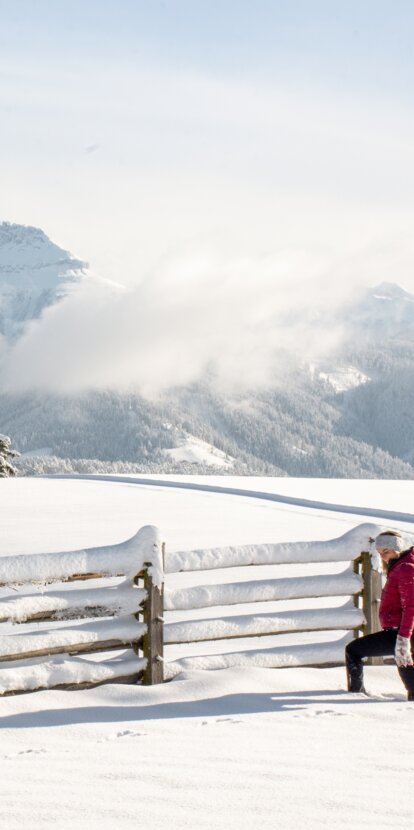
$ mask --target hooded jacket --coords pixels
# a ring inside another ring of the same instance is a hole
[[[379,617],[382,628],[398,628],[400,636],[411,638],[414,628],[414,546],[408,550],[402,553],[398,559],[392,561],[388,569],[387,580],[382,593],[379,611]]]

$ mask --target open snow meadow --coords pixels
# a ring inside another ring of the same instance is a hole
[[[244,665],[204,670],[192,666],[214,665],[213,655],[225,656],[239,649],[253,653],[259,649],[331,641],[334,649],[348,635],[343,631],[271,636],[216,642],[165,646],[166,672],[172,681],[152,686],[110,684],[91,689],[39,691],[0,698],[1,743],[0,747],[1,817],[4,828],[137,828],[280,828],[288,830],[299,827],[412,828],[414,797],[412,785],[414,706],[408,702],[394,665],[366,668],[367,696],[346,693],[344,668],[263,668],[254,657]],[[133,536],[144,525],[158,526],[169,557],[184,551],[255,544],[320,541],[338,538],[363,523],[400,529],[408,535],[414,532],[414,483],[409,481],[362,481],[225,477],[75,477],[0,479],[1,518],[0,556],[63,552],[117,544]],[[166,575],[166,590],[194,587],[194,597],[202,586],[257,580],[257,569],[228,568]],[[332,563],[260,565],[260,577],[316,575],[333,575],[344,570],[344,561]],[[296,600],[257,603],[257,612],[309,610],[317,615],[324,600]],[[168,622],[210,617],[205,608],[199,612],[169,611]],[[243,613],[242,603],[230,608],[211,608],[211,618]],[[324,601],[326,606],[344,607],[344,596]],[[4,633],[9,634],[21,627],[3,623]]]

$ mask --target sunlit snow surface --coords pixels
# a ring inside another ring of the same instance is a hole
[[[319,377],[322,379],[327,381],[334,389],[338,393],[344,392],[366,383],[371,379],[369,377],[354,367],[350,366],[346,367],[339,367],[334,370],[326,372],[319,372]]]
[[[231,668],[223,670],[185,672],[161,687],[108,686],[77,692],[43,692],[0,699],[1,742],[0,757],[2,792],[0,813],[7,828],[34,826],[112,828],[184,828],[273,828],[322,827],[411,828],[414,802],[411,784],[414,764],[412,746],[414,707],[407,703],[395,667],[367,669],[368,698],[345,693],[343,669],[285,669]],[[410,482],[346,482],[281,479],[226,479],[227,486],[285,494],[299,500],[291,505],[243,496],[138,485],[130,482],[73,480],[0,480],[2,527],[0,550],[2,555],[64,551],[117,543],[133,535],[144,524],[158,525],[171,552],[240,544],[324,540],[340,536],[359,523],[376,521],[363,515],[363,507],[398,512],[405,518],[389,524],[412,532],[414,484]],[[211,583],[214,576],[233,582],[251,578],[236,567],[226,571],[170,576],[171,586]],[[355,506],[355,514],[300,505],[300,499]],[[329,566],[295,566],[299,577],[307,567],[324,574]],[[208,477],[209,483],[223,485],[223,479]],[[273,566],[282,577],[288,566]],[[289,634],[269,639],[288,642]],[[266,578],[273,567],[262,566]],[[377,524],[387,523],[382,514]]]
[[[212,467],[223,468],[229,468],[233,465],[234,459],[222,451],[212,445],[193,436],[189,435],[181,439],[177,447],[164,450],[164,454],[176,461],[181,462],[187,462],[197,464],[204,464]]]

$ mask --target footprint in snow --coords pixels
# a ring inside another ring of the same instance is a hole
[[[47,750],[40,748],[42,749],[31,749],[21,750],[18,752],[8,755],[3,756],[4,760],[15,758],[20,756],[29,755],[34,754],[32,755],[42,754],[47,752]]]
[[[129,730],[123,730],[125,731],[118,732],[116,736],[117,738],[128,737],[134,737],[143,736],[147,734],[148,733],[135,732],[137,731]]]
[[[131,730],[123,730],[112,735],[98,742],[99,743],[116,740],[120,738],[126,738],[124,737],[130,738],[139,737],[147,735],[148,733],[139,732]]]
[[[301,714],[293,714],[293,717],[307,718],[311,718],[323,715],[328,716],[336,716],[334,717],[346,716],[347,712],[341,712],[331,709],[325,709],[321,710],[309,711],[304,712],[302,708]]]

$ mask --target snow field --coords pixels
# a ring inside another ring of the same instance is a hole
[[[271,830],[276,826],[292,830],[305,823],[308,828],[361,826],[372,830],[411,827],[413,810],[411,727],[414,711],[402,698],[393,669],[368,669],[368,683],[375,696],[368,698],[343,692],[343,672],[339,669],[305,669],[268,670],[251,668],[208,672],[189,672],[158,688],[110,686],[73,693],[53,691],[3,700],[0,763],[2,786],[1,814],[7,827],[51,826],[64,830],[74,826],[100,828],[173,827],[227,828]]]
[[[109,685],[77,692],[51,691],[0,699],[1,746],[0,751],[1,794],[0,815],[8,828],[53,826],[57,830],[73,828],[163,828],[247,828],[295,830],[304,824],[308,828],[360,826],[372,830],[411,828],[414,805],[411,783],[413,771],[412,740],[413,707],[406,700],[395,667],[368,667],[365,681],[371,697],[346,694],[343,669],[286,668],[274,671],[253,666],[181,673],[170,682],[157,687]],[[333,539],[365,520],[361,516],[254,500],[246,497],[168,490],[109,481],[0,480],[0,497],[3,508],[1,554],[30,554],[114,544],[133,535],[142,524],[158,525],[170,552],[249,544]],[[362,506],[386,508],[388,491],[391,509],[397,506],[400,485],[400,507],[408,511],[408,482],[366,482],[364,499],[361,482],[329,482],[334,499],[336,483],[350,504],[355,504],[358,487]],[[345,563],[261,566],[263,579],[282,577],[340,573]],[[320,599],[255,604],[256,613],[290,612],[320,607]],[[168,588],[213,584],[219,572],[170,574]],[[252,569],[235,567],[220,571],[224,584],[251,580]],[[226,610],[220,607],[191,612],[169,611],[171,622],[190,614],[219,617]],[[293,643],[300,646],[299,635],[282,634],[275,638],[259,637],[260,645]],[[245,487],[278,491],[278,482],[246,480]],[[190,650],[201,655],[217,651],[218,643],[201,643]],[[282,481],[296,496],[307,495],[300,482]],[[183,646],[168,646],[169,660],[183,655]],[[318,491],[319,482],[305,482],[315,498],[328,498]],[[372,484],[383,486],[381,502],[372,499]],[[246,612],[246,606],[236,606],[225,615],[239,617]],[[344,607],[344,598],[329,598],[329,606]],[[223,641],[223,653],[233,650],[234,640]],[[413,526],[401,521],[397,527],[408,532]],[[344,632],[332,632],[334,643]],[[242,650],[247,640],[236,641]]]

